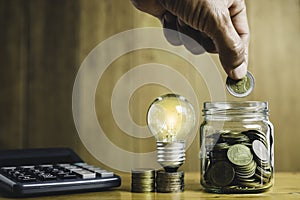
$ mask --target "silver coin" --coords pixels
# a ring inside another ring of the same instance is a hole
[[[253,157],[253,156],[250,150],[247,146],[239,144],[234,144],[236,145],[231,146],[227,152],[227,156],[231,163],[232,163],[239,166],[244,166],[250,164],[251,161],[252,163]]]
[[[250,139],[255,140],[253,139],[257,139],[261,140],[266,141],[266,137],[265,133],[262,132],[257,130],[247,130],[249,131],[245,131],[241,133],[247,135]]]
[[[237,97],[245,97],[247,96],[253,91],[255,83],[253,75],[248,71],[245,77],[239,80],[234,80],[228,77],[227,76],[226,83],[226,87],[229,93],[234,96]]]
[[[256,174],[254,175],[257,180],[262,183],[263,181],[264,184],[269,183],[271,179],[263,176],[259,174]]]
[[[272,170],[270,170],[264,169],[258,166],[257,167],[257,174],[259,174],[264,177],[266,178],[270,178],[272,175]]]
[[[266,146],[259,140],[254,140],[252,143],[252,148],[255,154],[260,160],[265,161],[269,161],[269,157],[270,155],[268,150]]]

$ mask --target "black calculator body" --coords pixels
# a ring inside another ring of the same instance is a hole
[[[7,196],[14,196],[18,197],[27,196],[35,196],[55,194],[66,194],[78,192],[95,191],[101,191],[110,189],[121,185],[121,178],[117,175],[110,171],[105,170],[96,166],[90,165],[86,163],[74,152],[68,148],[46,148],[42,149],[32,149],[10,150],[4,150],[0,151],[0,190],[2,195]]]

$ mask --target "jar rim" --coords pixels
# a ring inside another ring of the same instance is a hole
[[[204,108],[216,108],[221,107],[219,108],[229,109],[233,107],[233,108],[240,107],[238,108],[253,107],[268,107],[268,102],[264,101],[207,101],[205,102],[204,103]]]
[[[268,108],[268,102],[262,101],[219,101],[214,102],[204,102],[204,106],[203,110],[202,110],[204,114],[227,114],[231,113],[232,114],[251,113],[263,113],[268,114],[269,109]]]

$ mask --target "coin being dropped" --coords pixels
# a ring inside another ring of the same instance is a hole
[[[226,82],[226,87],[229,93],[234,96],[237,97],[245,97],[247,96],[253,91],[255,83],[253,75],[248,71],[246,75],[246,76],[239,80],[234,80],[229,77],[227,77]]]

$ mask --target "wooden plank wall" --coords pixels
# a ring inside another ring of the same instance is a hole
[[[26,6],[20,1],[0,1],[0,59],[1,71],[0,75],[1,93],[0,103],[1,117],[1,124],[0,128],[1,132],[0,137],[0,146],[3,148],[11,148],[24,146],[25,132],[27,122],[26,117],[26,110],[27,98],[26,100],[27,87],[25,83],[27,82],[27,44],[28,30],[27,19],[28,15]]]
[[[0,79],[0,148],[56,147],[61,146],[67,146],[72,148],[87,161],[102,165],[86,149],[79,138],[74,125],[72,113],[72,91],[75,78],[81,63],[92,49],[102,41],[113,35],[132,28],[153,26],[160,27],[159,21],[133,8],[129,1],[117,0],[106,1],[102,0],[30,0],[26,1],[18,0],[0,0],[0,64],[1,68]],[[300,78],[300,42],[300,0],[263,0],[246,0],[251,34],[249,69],[256,77],[256,87],[254,92],[244,100],[257,100],[268,101],[270,105],[271,120],[275,127],[275,163],[277,171],[300,171],[299,155],[300,127]],[[154,62],[165,64],[173,67],[187,78],[195,90],[201,109],[203,101],[210,100],[209,94],[202,78],[197,75],[191,66],[180,58],[158,50],[141,50],[124,55],[112,63],[99,83],[96,95],[96,105],[98,118],[111,140],[120,147],[129,151],[146,152],[153,149],[154,139],[140,140],[130,137],[117,127],[112,116],[110,108],[110,97],[115,84],[124,73],[140,64]],[[161,94],[168,92],[167,88],[152,84],[141,87],[135,92],[130,101],[130,109],[133,119],[141,125],[145,125],[145,114],[148,106],[152,99]],[[187,152],[187,161],[184,166],[184,170],[195,171],[199,170],[198,154],[199,150],[199,136],[197,136]],[[222,70],[216,56],[212,55],[212,59],[216,62],[225,81],[226,75]],[[228,100],[236,100],[228,95]]]

